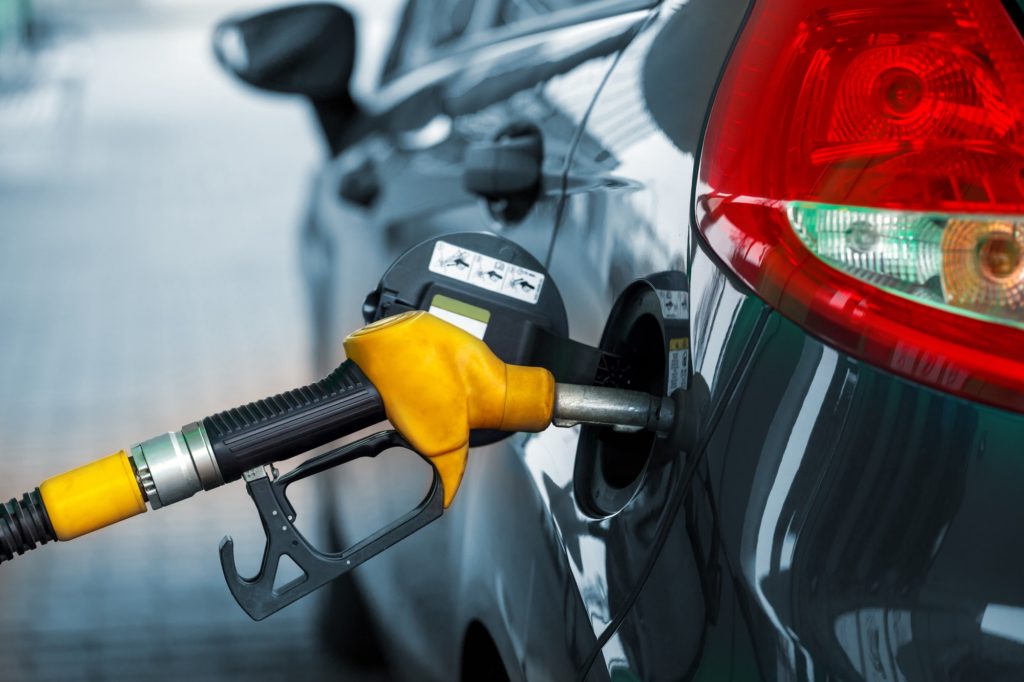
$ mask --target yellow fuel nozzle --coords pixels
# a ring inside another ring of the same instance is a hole
[[[0,563],[50,540],[69,540],[146,511],[147,501],[154,510],[241,477],[247,471],[291,457],[387,418],[419,453],[431,459],[441,478],[445,508],[453,501],[465,468],[471,430],[539,431],[551,424],[555,380],[546,369],[505,365],[481,340],[425,312],[413,312],[380,321],[352,334],[344,343],[350,359],[321,382],[202,419],[177,431],[162,434],[118,453],[54,477],[21,499],[0,505]]]
[[[345,352],[376,386],[383,399],[388,418],[399,432],[424,456],[430,457],[441,477],[444,488],[444,506],[448,506],[456,494],[466,466],[470,431],[474,429],[494,429],[508,431],[541,431],[551,424],[555,393],[553,374],[543,368],[508,365],[495,356],[484,342],[459,328],[423,311],[416,311],[380,320],[353,333],[344,342]]]

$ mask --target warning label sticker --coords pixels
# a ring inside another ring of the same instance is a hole
[[[669,340],[668,367],[668,395],[680,388],[688,389],[689,359],[689,338],[674,338]]]
[[[429,267],[429,271],[532,304],[537,304],[545,276],[538,272],[439,240],[435,244]]]
[[[688,292],[679,290],[664,290],[658,289],[657,294],[661,304],[662,315],[665,320],[679,320],[688,319]]]

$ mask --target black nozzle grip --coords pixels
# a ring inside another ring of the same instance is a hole
[[[225,482],[236,480],[247,470],[297,455],[386,419],[383,401],[377,389],[353,362],[347,360],[326,378],[312,384],[207,417],[203,423]]]

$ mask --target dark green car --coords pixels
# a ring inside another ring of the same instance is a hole
[[[647,680],[1024,680],[1024,123],[1024,15],[1016,4],[997,0],[693,0],[689,1],[410,0],[381,60],[368,59],[360,31],[287,33],[295,57],[251,70],[261,44],[220,51],[226,65],[257,85],[309,95],[332,151],[314,183],[303,240],[320,364],[329,370],[343,334],[362,325],[362,301],[391,262],[414,244],[453,232],[488,231],[515,242],[534,255],[564,297],[571,338],[627,356],[637,369],[632,386],[661,394],[684,391],[707,395],[691,440],[670,453],[652,436],[581,429],[518,436],[475,450],[459,497],[443,518],[333,585],[335,642],[350,658],[381,650],[394,675],[410,679]],[[337,541],[352,540],[406,510],[428,475],[399,456],[340,477],[324,489]],[[469,151],[526,137],[536,153],[521,175],[482,188],[468,168]],[[395,492],[393,504],[368,494],[386,483]]]

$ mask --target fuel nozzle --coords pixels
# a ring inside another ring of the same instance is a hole
[[[387,419],[409,446],[433,465],[441,482],[444,509],[456,495],[466,465],[470,432],[477,429],[537,432],[554,425],[597,424],[624,431],[650,430],[663,435],[671,429],[675,406],[669,399],[629,390],[556,383],[548,369],[505,364],[482,341],[459,328],[421,310],[383,319],[354,333],[344,341],[348,360],[323,380],[207,417],[50,479],[20,499],[0,505],[0,563],[52,540],[69,540],[152,509],[159,509],[237,479],[258,477],[265,466],[298,455]]]

